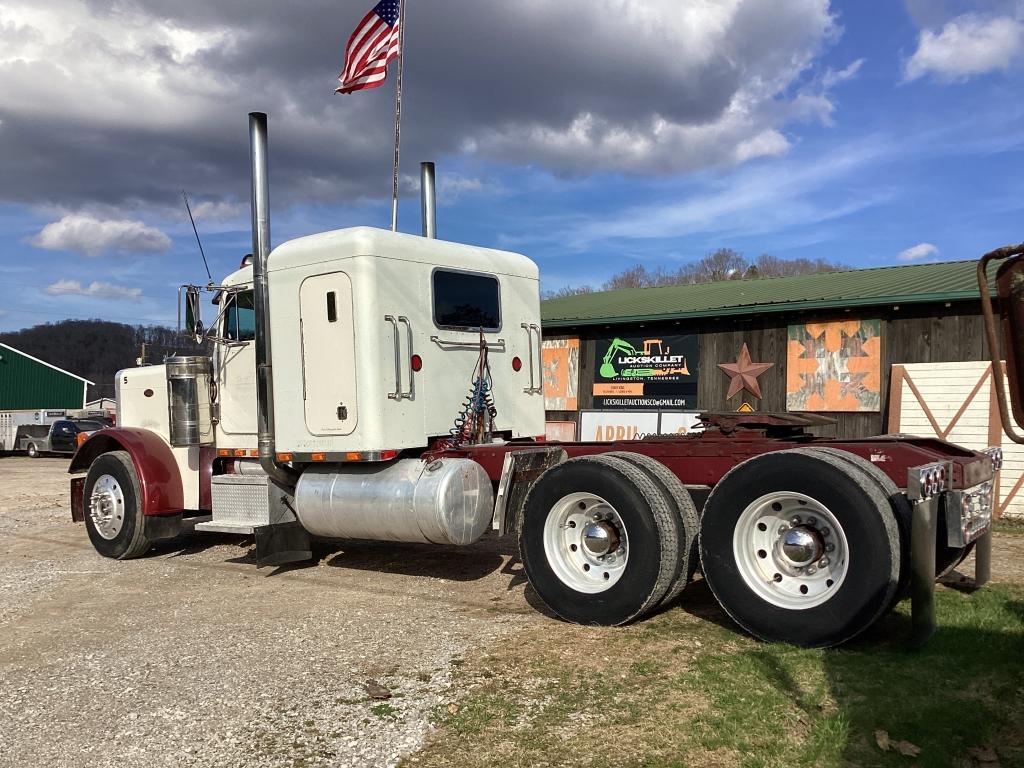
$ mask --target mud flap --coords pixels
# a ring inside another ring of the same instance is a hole
[[[310,539],[308,534],[298,521],[288,522],[255,527],[253,531],[255,535],[257,567],[276,566],[289,563],[306,561],[312,558]]]
[[[503,469],[496,496],[496,500],[492,522],[492,529],[497,531],[500,537],[511,531],[517,533],[521,521],[523,504],[528,493],[536,481],[546,470],[567,460],[566,450],[558,447],[542,447],[509,452],[505,454]]]
[[[156,515],[144,517],[145,538],[152,542],[174,538],[181,534],[183,525],[183,517],[181,513],[169,515]]]
[[[70,482],[70,505],[72,522],[83,523],[85,519],[84,504],[84,488],[86,477],[82,476],[80,477],[73,477]]]

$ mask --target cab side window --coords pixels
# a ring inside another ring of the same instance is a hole
[[[255,339],[255,316],[253,291],[246,291],[233,295],[229,300],[225,310],[224,329],[224,337],[232,341],[247,341]]]

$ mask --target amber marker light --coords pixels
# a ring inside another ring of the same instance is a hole
[[[322,462],[326,461],[327,457],[326,453],[311,453],[311,460],[315,462]]]
[[[293,460],[293,453],[277,453],[277,460],[281,462],[289,462]]]
[[[229,449],[218,449],[217,454],[220,457],[231,457],[233,452]]]
[[[362,460],[362,454],[359,452],[347,452],[345,455],[345,460],[357,462]]]
[[[234,456],[237,457],[246,457],[247,453],[245,449],[235,449],[234,452]]]

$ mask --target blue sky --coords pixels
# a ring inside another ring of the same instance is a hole
[[[708,13],[665,31],[671,2],[580,3],[584,38],[590,10],[598,42],[610,8],[627,8],[626,39],[692,48],[716,35],[742,53],[653,56],[619,94],[601,68],[617,63],[604,47],[588,62],[586,49],[539,85],[524,73],[542,54],[541,31],[556,23],[534,4],[515,0],[500,22],[518,30],[515,42],[455,54],[410,3],[407,123],[400,230],[419,233],[419,203],[413,181],[421,159],[437,161],[442,238],[520,251],[539,262],[544,288],[599,283],[637,262],[671,268],[724,246],[755,256],[827,258],[857,267],[974,258],[987,249],[1023,239],[1024,179],[1024,6],[1018,2],[947,0],[874,3],[793,0],[791,16],[754,0],[722,0],[728,12]],[[339,98],[316,75],[341,64],[337,46],[310,44],[301,57],[304,29],[292,31],[297,46],[268,54],[262,89],[247,86],[229,53],[241,22],[224,13],[148,33],[145,41],[118,29],[141,29],[147,15],[166,14],[155,0],[124,14],[102,16],[96,26],[144,51],[171,50],[155,78],[148,58],[128,87],[116,80],[93,82],[88,106],[56,107],[42,60],[61,39],[45,26],[53,20],[16,3],[0,10],[3,34],[16,36],[15,54],[0,55],[0,86],[16,77],[24,87],[0,114],[0,331],[71,317],[174,324],[177,284],[206,280],[179,193],[188,187],[214,278],[230,272],[249,249],[245,110],[264,108],[271,114],[273,241],[354,224],[388,226],[391,86]],[[361,15],[363,3],[345,2],[323,35],[341,40]],[[184,68],[224,87],[232,98],[195,97],[196,86],[174,78]],[[97,12],[84,0],[64,0],[72,24],[94,22]],[[750,53],[738,42],[753,18],[765,50]],[[446,55],[449,68],[478,68],[476,75],[442,83]],[[502,79],[517,55],[524,69],[522,80]],[[444,0],[436,14],[456,13],[461,0]],[[104,63],[87,57],[81,61],[85,73]],[[529,30],[537,29],[538,50],[530,50]],[[631,55],[621,54],[622,68],[637,66]]]

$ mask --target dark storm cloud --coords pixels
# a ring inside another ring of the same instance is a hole
[[[8,95],[0,105],[0,194],[6,200],[74,209],[85,206],[173,206],[182,187],[210,199],[244,200],[248,195],[246,112],[257,108],[271,113],[272,180],[277,203],[358,197],[377,189],[391,153],[392,86],[343,97],[331,94],[345,39],[370,1],[276,3],[229,0],[147,0],[116,4],[54,0],[48,12],[16,2],[0,10],[0,33],[9,53],[0,52],[0,89]],[[463,151],[506,162],[539,165],[557,173],[584,173],[592,169],[661,174],[736,163],[757,155],[783,152],[788,144],[780,131],[792,120],[826,116],[827,95],[801,93],[798,78],[834,31],[826,0],[730,0],[680,9],[678,0],[569,0],[559,3],[523,0],[481,5],[464,0],[409,0],[405,156],[415,160]]]

